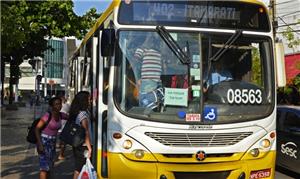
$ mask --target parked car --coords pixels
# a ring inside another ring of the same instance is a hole
[[[276,165],[289,171],[292,171],[300,176],[300,107],[292,106],[278,106],[277,109],[277,154]]]

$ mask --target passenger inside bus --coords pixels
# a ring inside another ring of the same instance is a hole
[[[137,86],[139,90],[139,106],[148,108],[153,109],[157,108],[159,104],[163,101],[164,97],[161,78],[162,73],[164,68],[163,65],[163,61],[160,50],[160,44],[157,44],[159,41],[157,36],[149,34],[146,38],[143,44],[140,48],[137,48],[135,52],[134,57],[137,62],[133,68],[136,74],[135,74],[137,81]]]

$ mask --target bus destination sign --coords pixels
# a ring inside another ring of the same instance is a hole
[[[270,31],[270,27],[268,23],[268,16],[265,9],[261,5],[253,4],[248,4],[236,2],[231,2],[223,3],[223,1],[130,1],[130,3],[125,3],[123,0],[120,8],[118,21],[120,24],[141,25],[152,25],[181,26],[193,27],[214,28],[221,28],[263,31]]]
[[[239,12],[237,12],[236,8],[232,7],[216,6],[211,5],[207,6],[203,5],[189,5],[179,6],[178,4],[164,3],[153,3],[149,8],[148,14],[149,18],[151,16],[155,17],[160,16],[158,17],[170,20],[174,19],[174,17],[183,17],[191,19],[192,22],[203,22],[209,20],[215,19],[230,20],[239,20]],[[197,21],[194,20],[199,20]]]

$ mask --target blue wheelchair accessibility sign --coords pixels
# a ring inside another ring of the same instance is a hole
[[[217,119],[217,108],[213,107],[206,107],[204,108],[204,112],[203,117],[204,115],[204,120],[209,121],[216,121]]]

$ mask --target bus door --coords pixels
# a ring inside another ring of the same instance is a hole
[[[98,35],[102,38],[98,38],[97,45],[98,52],[97,55],[97,60],[96,75],[97,79],[96,79],[98,99],[97,98],[98,103],[96,115],[97,115],[97,133],[96,131],[97,136],[95,137],[97,142],[97,171],[99,177],[100,175],[100,178],[108,178],[108,169],[107,146],[107,106],[108,88],[110,61],[110,56],[107,56],[107,54],[103,53],[102,49],[103,42],[101,45],[101,41],[103,40],[105,41],[102,36],[103,30],[100,30]]]

